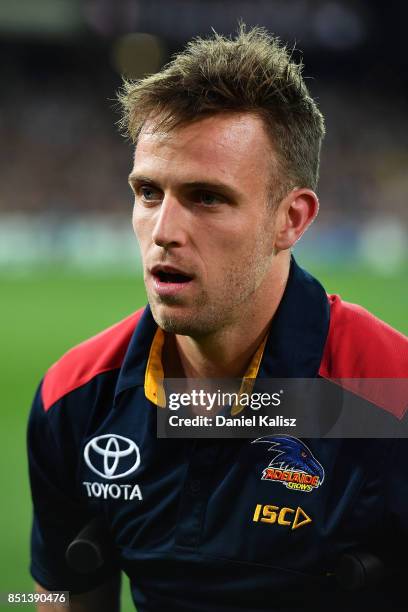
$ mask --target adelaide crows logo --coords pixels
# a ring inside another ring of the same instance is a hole
[[[281,483],[289,489],[306,492],[310,492],[318,488],[323,483],[325,474],[322,466],[309,449],[304,443],[295,437],[280,435],[263,437],[256,439],[251,443],[265,443],[270,445],[267,450],[274,453],[273,457],[269,464],[262,472],[262,480],[267,480]]]

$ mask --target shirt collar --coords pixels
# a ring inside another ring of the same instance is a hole
[[[317,377],[329,328],[330,310],[326,292],[318,281],[296,264],[292,257],[288,280],[283,297],[273,318],[268,336],[257,350],[243,379],[253,379],[258,376],[264,378],[306,378]],[[117,382],[116,395],[128,388],[145,385],[148,398],[156,404],[157,392],[157,380],[164,378],[161,360],[161,352],[164,340],[164,332],[157,327],[148,305],[145,310],[130,341]],[[156,396],[154,395],[156,383]]]
[[[259,372],[259,377],[266,378],[315,378],[318,374],[329,329],[330,315],[330,308],[326,292],[320,283],[306,271],[299,267],[292,256],[290,271],[284,294],[272,322]]]
[[[162,351],[165,338],[165,334],[161,328],[157,328],[151,344],[150,350],[145,372],[144,387],[146,398],[155,404],[161,407],[165,407],[165,393],[162,384],[164,377],[164,371],[162,363]],[[243,392],[247,380],[253,380],[257,377],[267,338],[266,336],[256,350],[244,375],[240,391]]]

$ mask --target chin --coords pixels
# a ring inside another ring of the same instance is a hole
[[[205,324],[197,320],[197,316],[191,313],[178,313],[170,308],[157,308],[151,305],[152,315],[158,326],[166,332],[180,335],[195,336],[202,336],[207,334],[211,331],[209,323]]]
[[[195,335],[196,331],[196,327],[192,321],[188,321],[183,318],[169,315],[161,316],[156,316],[153,314],[155,320],[158,326],[166,332],[181,335]]]

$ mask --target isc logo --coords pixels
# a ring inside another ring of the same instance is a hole
[[[288,507],[279,508],[278,506],[270,505],[257,504],[253,516],[253,522],[259,522],[271,524],[276,524],[283,526],[291,527],[292,531],[312,522],[312,519],[306,514],[302,508],[298,507],[296,510]]]

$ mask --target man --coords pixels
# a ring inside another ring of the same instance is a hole
[[[332,576],[341,553],[360,548],[387,553],[386,545],[407,537],[408,512],[407,465],[403,441],[320,439],[300,440],[293,436],[272,436],[266,445],[249,440],[173,440],[156,438],[156,419],[163,378],[397,378],[406,377],[408,369],[408,340],[364,310],[325,293],[320,284],[291,260],[291,249],[316,216],[319,204],[315,193],[324,125],[322,115],[306,89],[300,70],[277,40],[258,29],[247,32],[242,28],[234,41],[218,36],[193,42],[160,73],[126,85],[120,96],[124,111],[123,124],[136,144],[134,163],[129,179],[134,195],[133,226],[141,248],[149,306],[70,351],[48,371],[36,395],[29,425],[29,454],[34,506],[31,570],[40,590],[70,590],[72,594],[71,610],[116,610],[119,571],[129,575],[138,611],[323,610],[365,605],[378,610],[392,595],[379,589],[347,599]],[[102,516],[113,549],[99,569],[80,574],[66,562],[65,550],[81,529],[95,516]],[[281,453],[297,453],[318,470],[314,477],[304,468],[291,471],[306,488],[290,488],[282,481],[266,481],[264,471]],[[402,420],[406,404],[391,407]]]

